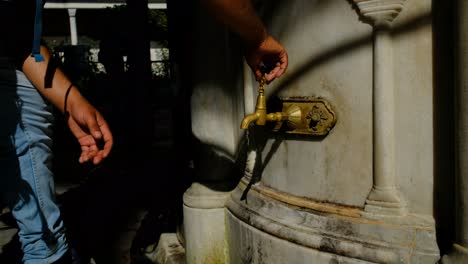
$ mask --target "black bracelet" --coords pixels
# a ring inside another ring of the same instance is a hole
[[[64,103],[64,114],[66,119],[68,119],[69,115],[69,112],[67,110],[67,102],[68,96],[70,92],[72,87],[73,87],[73,84],[69,84],[71,85],[67,88],[66,94],[65,92]]]

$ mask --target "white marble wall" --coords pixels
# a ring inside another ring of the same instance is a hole
[[[409,212],[429,215],[433,215],[433,178],[434,172],[433,117],[433,64],[431,13],[431,0],[406,0],[404,9],[394,22],[393,38],[394,50],[395,79],[396,141],[396,180],[397,186],[406,201]]]
[[[263,176],[263,183],[282,191],[322,201],[327,201],[355,206],[363,206],[372,184],[372,28],[368,25],[360,22],[357,14],[350,2],[341,0],[321,1],[297,0],[299,1],[284,1],[280,4],[265,0],[265,9],[269,9],[275,14],[270,18],[266,17],[271,33],[279,38],[289,52],[290,65],[286,75],[266,89],[267,93],[278,90],[279,96],[321,96],[328,100],[335,108],[338,118],[336,126],[326,138],[318,141],[310,138],[283,140],[266,166]],[[267,156],[273,142],[280,137],[269,140],[262,156]]]
[[[349,1],[336,0],[322,1],[297,0],[278,3],[265,2],[261,8],[272,34],[278,37],[289,50],[290,66],[286,75],[267,89],[267,93],[278,90],[280,96],[323,96],[334,106],[337,112],[338,122],[328,137],[320,141],[284,140],[264,170],[263,183],[279,190],[317,200],[357,206],[363,206],[372,185],[372,87],[373,83],[372,46],[372,27],[360,20],[358,14]],[[394,22],[392,35],[394,70],[395,104],[395,139],[395,156],[396,184],[411,212],[432,215],[433,154],[432,133],[432,42],[431,25],[429,20],[431,0],[410,0],[405,3],[404,9]],[[263,156],[267,156],[274,138],[267,143]]]
[[[290,66],[286,74],[266,89],[267,96],[321,96],[332,104],[338,117],[336,125],[328,136],[322,139],[314,139],[297,137],[271,136],[266,142],[262,153],[265,165],[260,186],[252,189],[252,195],[260,205],[264,199],[274,199],[271,203],[280,208],[284,202],[299,206],[296,213],[315,220],[314,211],[323,211],[327,222],[344,221],[354,232],[343,229],[331,229],[326,224],[303,228],[304,222],[291,224],[271,206],[261,207],[263,211],[257,211],[252,204],[240,202],[238,196],[232,196],[227,207],[226,222],[219,218],[220,208],[216,206],[217,218],[201,212],[211,208],[186,208],[194,219],[185,219],[185,230],[202,234],[195,223],[209,223],[228,226],[226,258],[237,264],[236,254],[243,254],[243,247],[236,244],[242,242],[242,234],[248,235],[251,241],[267,241],[270,235],[299,243],[296,236],[304,240],[296,248],[303,258],[315,256],[322,261],[343,254],[373,262],[392,257],[390,263],[433,263],[438,257],[433,218],[433,100],[431,4],[431,0],[405,0],[404,7],[394,22],[390,34],[384,33],[384,48],[390,47],[389,53],[379,53],[385,57],[385,64],[375,60],[374,29],[359,11],[354,1],[340,0],[304,0],[270,1],[256,1],[256,5],[270,32],[284,44],[289,52]],[[253,109],[254,100],[244,91],[245,87],[256,91],[257,84],[248,76],[242,76],[238,56],[239,47],[222,28],[210,23],[207,17],[194,26],[200,33],[200,41],[193,46],[199,66],[194,68],[194,89],[192,97],[192,124],[194,136],[203,144],[219,155],[233,162],[242,155],[240,145],[244,135],[239,126],[243,109]],[[378,135],[393,152],[381,152],[384,159],[390,154],[391,182],[397,190],[405,210],[389,218],[364,210],[375,181],[375,111],[391,120],[390,130]],[[211,156],[202,157],[202,174],[211,175],[204,180],[226,180],[225,172]],[[391,89],[390,107],[375,106],[375,85],[376,63],[380,63],[379,74],[383,74],[383,96]],[[282,249],[282,243],[295,248],[294,243],[280,241],[269,248],[268,254],[280,254],[287,259],[290,254]],[[374,255],[364,242],[377,228],[379,237],[369,248],[381,246],[382,255]],[[210,252],[210,245],[191,255],[200,260]],[[292,232],[285,232],[287,228],[269,229],[273,225],[286,225]],[[402,245],[397,241],[402,237],[409,243]],[[312,212],[299,208],[308,204]],[[218,253],[219,243],[211,248]],[[242,221],[252,221],[247,227]],[[306,236],[311,231],[315,236]],[[346,248],[349,242],[354,246]],[[304,245],[310,249],[300,249]]]

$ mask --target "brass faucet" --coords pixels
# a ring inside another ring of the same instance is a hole
[[[252,122],[255,122],[256,125],[261,125],[261,126],[265,125],[267,121],[277,121],[275,122],[283,121],[288,119],[288,114],[281,112],[271,113],[267,113],[266,99],[264,91],[266,84],[266,75],[263,76],[258,89],[258,95],[256,105],[255,112],[246,116],[242,121],[241,125],[241,129],[247,129]]]

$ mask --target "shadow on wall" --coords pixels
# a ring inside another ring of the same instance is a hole
[[[433,92],[434,104],[434,183],[434,216],[436,223],[436,230],[437,240],[442,256],[451,248],[454,236],[454,199],[453,195],[455,174],[454,169],[454,129],[453,96],[454,78],[453,74],[454,50],[453,41],[454,37],[453,2],[447,2],[433,1],[432,11],[435,14],[422,14],[392,29],[392,36],[408,34],[433,23],[434,59],[434,88]],[[285,89],[305,75],[329,60],[333,59],[348,53],[352,50],[368,44],[372,42],[372,36],[366,36],[346,43],[342,43],[314,57],[310,58],[297,70],[293,72],[289,71],[280,84],[272,90],[272,95],[277,95],[281,89]]]
[[[434,213],[437,225],[437,239],[440,249],[441,255],[445,255],[451,249],[455,234],[455,199],[454,195],[455,191],[455,144],[454,140],[455,130],[454,96],[455,82],[455,40],[455,1],[442,1],[432,0],[433,20],[433,30],[434,60],[433,64],[434,80],[434,108],[433,112],[434,118]]]
[[[434,216],[436,223],[436,230],[437,240],[442,256],[451,248],[454,236],[454,220],[455,216],[454,207],[454,181],[455,177],[454,166],[454,129],[453,96],[454,78],[453,74],[454,50],[453,41],[454,37],[453,4],[448,2],[433,1],[433,14],[423,14],[393,29],[391,34],[395,35],[408,34],[433,23],[434,59],[434,88],[433,92],[434,104],[434,182]],[[372,37],[363,37],[350,42],[341,44],[326,51],[315,57],[309,58],[306,63],[295,72],[290,72],[283,79],[280,85],[276,87],[272,94],[277,94],[281,90],[291,85],[301,77],[327,61],[345,54],[350,51],[372,42]]]
[[[156,238],[151,234],[163,231],[173,231],[175,221],[171,216],[173,209],[180,207],[183,190],[188,186],[175,184],[181,189],[173,192],[167,187],[175,183],[171,167],[178,153],[167,154],[166,149],[160,153],[152,153],[152,162],[143,162],[139,171],[118,171],[123,158],[110,157],[108,164],[89,173],[89,177],[83,185],[64,194],[60,199],[63,204],[64,215],[69,227],[71,241],[83,255],[101,259],[103,263],[108,263],[119,239],[129,226],[129,221],[135,221],[135,215],[145,214],[149,208],[154,207],[152,218],[158,219],[159,214],[166,215],[162,223],[153,222],[153,227],[160,231],[146,230],[147,236],[139,236],[137,230],[130,230],[144,244]],[[443,127],[453,126],[453,119],[442,118],[447,114],[451,116],[451,92],[443,90],[444,87],[453,87],[453,83],[447,73],[451,66],[451,59],[444,59],[446,53],[439,50],[451,47],[444,39],[450,39],[442,29],[449,27],[445,21],[446,17],[437,12],[439,20],[435,22],[435,36],[434,103],[435,118],[434,131],[435,136],[434,163],[434,208],[437,227],[437,236],[441,252],[451,244],[453,230],[451,220],[453,216],[453,197],[446,196],[453,191],[453,165],[448,157],[452,157],[453,145],[453,135],[450,130],[442,130]],[[280,145],[284,138],[277,138],[273,135],[266,135],[262,128],[254,128],[255,144],[248,144],[246,136],[242,139],[238,155],[234,160],[218,154],[227,152],[212,146],[205,145],[196,141],[191,145],[196,166],[207,167],[217,164],[221,170],[226,170],[232,182],[228,189],[234,188],[244,173],[248,152],[254,150],[264,152],[268,138],[274,138],[275,141],[264,157],[258,155],[259,162],[253,176],[258,180],[266,166]],[[315,57],[310,58],[297,71],[289,73],[275,90],[274,94],[289,86],[301,77],[327,61],[343,55],[352,50],[372,42],[372,37],[368,36],[335,46]],[[407,34],[431,23],[431,14],[424,14],[392,30],[394,35]],[[17,251],[17,243],[15,239],[4,248],[4,254],[0,255],[0,260],[9,253]],[[135,222],[145,223],[140,219]]]
[[[453,66],[453,42],[454,37],[453,30],[453,3],[439,3],[439,1],[433,1],[432,14],[422,14],[411,19],[404,23],[392,28],[392,36],[408,34],[432,24],[434,32],[433,39],[434,43],[434,88],[433,92],[434,102],[434,179],[434,201],[433,205],[436,224],[437,241],[442,255],[450,249],[454,235],[454,199],[453,195],[454,183],[454,171],[453,156],[454,146],[453,89],[454,85]],[[373,41],[372,36],[366,36],[332,47],[317,56],[309,58],[303,65],[293,72],[289,71],[287,75],[283,77],[280,85],[273,88],[272,97],[321,65],[330,60],[344,55]],[[257,159],[260,164],[255,168],[252,183],[259,181],[263,170],[280,145],[283,139],[276,138],[271,148],[265,157],[258,156]],[[260,11],[268,23],[275,11],[275,6],[266,4],[261,6]],[[254,133],[260,135],[257,140],[255,149],[264,151],[266,140],[269,136],[258,130]],[[250,151],[252,147],[242,147],[240,151]],[[242,152],[239,156],[245,159],[247,154]],[[363,22],[368,23],[367,19],[360,17]],[[296,141],[300,138],[291,138]],[[242,142],[247,142],[246,137]],[[356,8],[353,2],[349,2]]]

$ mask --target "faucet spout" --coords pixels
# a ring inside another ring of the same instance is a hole
[[[260,117],[257,112],[250,114],[244,117],[241,124],[241,129],[247,129],[249,127],[250,123],[257,121],[259,118]]]
[[[264,87],[266,83],[266,77],[264,76],[261,81],[260,84],[258,92],[257,100],[255,110],[255,112],[246,116],[243,120],[241,124],[241,129],[246,129],[249,127],[250,123],[255,122],[256,125],[260,125],[262,126],[266,124],[267,118],[267,111],[266,98],[264,92]]]

